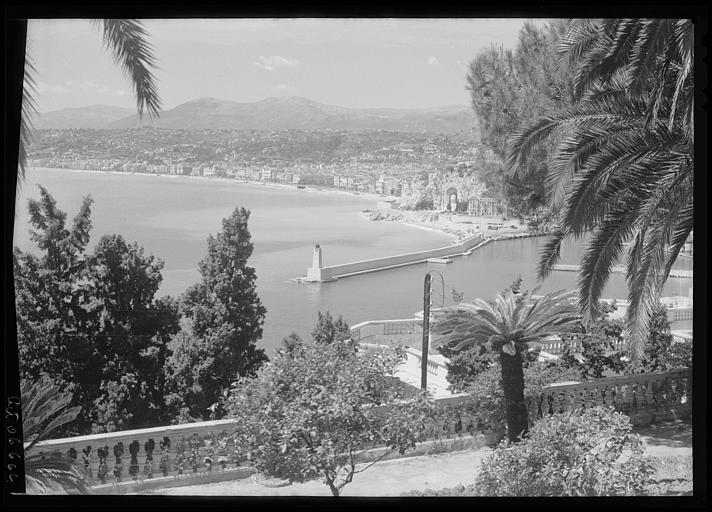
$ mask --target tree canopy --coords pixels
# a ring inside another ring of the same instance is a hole
[[[290,337],[288,346],[281,350],[271,363],[262,368],[255,379],[242,379],[233,386],[225,402],[230,417],[235,417],[236,433],[242,445],[249,447],[253,464],[267,475],[301,482],[321,477],[336,497],[357,474],[372,464],[356,469],[358,458],[370,448],[386,445],[392,451],[403,453],[414,446],[428,428],[427,419],[431,406],[422,396],[406,401],[394,403],[400,396],[400,387],[393,385],[392,375],[396,365],[402,360],[403,353],[399,351],[367,353],[349,341],[335,340],[331,343],[305,342],[296,337]],[[376,415],[372,407],[390,403],[391,407]]]
[[[163,420],[163,367],[168,339],[178,330],[178,306],[169,298],[155,299],[161,280],[162,261],[148,255],[135,243],[129,244],[119,235],[103,235],[92,254],[86,251],[91,229],[91,197],[86,197],[71,225],[67,226],[65,213],[57,207],[55,200],[45,188],[40,187],[40,200],[29,199],[30,220],[33,227],[32,239],[38,246],[38,255],[14,249],[14,258],[18,343],[21,377],[35,380],[48,376],[73,395],[72,404],[83,407],[77,419],[66,427],[80,433],[146,426]]]
[[[553,146],[548,140],[534,148],[525,163],[528,173],[509,174],[504,163],[507,153],[507,145],[511,137],[516,131],[542,115],[558,111],[572,103],[572,73],[566,68],[557,67],[557,41],[565,32],[566,22],[557,19],[542,27],[532,22],[527,22],[520,31],[518,45],[512,50],[494,46],[480,52],[471,62],[467,80],[467,87],[471,95],[472,104],[480,125],[480,142],[498,157],[500,164],[496,169],[490,169],[499,177],[500,189],[514,215],[525,215],[545,203],[544,179],[548,171],[547,158]]]
[[[529,171],[528,162],[544,143],[554,143],[546,183],[550,205],[559,212],[552,238],[545,245],[539,265],[539,276],[544,278],[558,260],[563,240],[593,232],[581,262],[579,277],[579,302],[586,319],[590,322],[598,313],[599,300],[612,270],[626,250],[626,273],[629,289],[628,327],[631,356],[638,361],[642,358],[654,308],[673,264],[693,229],[694,147],[693,110],[694,83],[693,54],[694,33],[692,21],[684,19],[607,19],[573,21],[561,41],[562,62],[576,69],[574,85],[574,104],[562,110],[544,112],[508,140],[507,163],[517,174],[526,175]]]
[[[222,396],[234,380],[242,376],[254,375],[261,365],[268,360],[264,350],[255,346],[261,337],[266,310],[256,292],[256,276],[254,268],[247,265],[253,246],[247,224],[251,212],[243,208],[236,208],[230,216],[223,220],[223,229],[215,236],[209,235],[207,256],[198,264],[202,280],[188,289],[181,299],[181,310],[185,318],[181,332],[171,342],[171,353],[166,363],[166,373],[169,385],[166,400],[173,411],[181,411],[179,418],[208,419]]]

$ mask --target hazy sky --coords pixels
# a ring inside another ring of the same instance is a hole
[[[494,43],[513,48],[524,19],[246,19],[192,19],[188,20],[146,20],[145,25],[150,35],[159,68],[157,76],[164,108],[168,109],[195,98],[208,96],[242,102],[250,102],[273,96],[300,96],[324,103],[348,107],[375,107],[416,108],[469,103],[469,93],[465,89],[467,66],[477,51]],[[69,107],[103,104],[134,108],[135,101],[129,84],[102,45],[99,29],[87,20],[32,20],[28,27],[28,46],[38,71],[38,109],[42,112]]]

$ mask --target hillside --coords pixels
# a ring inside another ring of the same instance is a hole
[[[33,120],[33,126],[38,129],[60,129],[73,128],[96,129],[106,128],[112,123],[118,120],[123,119],[133,114],[134,110],[125,108],[103,105],[94,105],[85,107],[69,108],[38,114]]]

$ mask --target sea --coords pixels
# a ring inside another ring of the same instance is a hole
[[[545,238],[539,237],[496,241],[448,264],[420,264],[355,276],[327,283],[299,283],[294,280],[305,275],[311,263],[315,244],[322,246],[324,266],[446,246],[452,242],[450,235],[396,222],[371,221],[360,212],[377,207],[377,197],[341,192],[240,182],[236,180],[30,168],[18,190],[13,244],[26,251],[37,251],[29,235],[28,198],[39,198],[38,183],[47,189],[71,222],[86,195],[93,197],[91,249],[103,234],[119,234],[164,261],[163,280],[158,295],[178,296],[199,280],[198,263],[206,254],[208,236],[221,230],[221,221],[239,206],[251,210],[248,226],[255,249],[247,263],[256,269],[258,294],[267,310],[262,339],[258,345],[270,354],[291,331],[308,338],[320,311],[342,316],[351,325],[368,320],[410,318],[423,308],[423,289],[425,273],[436,270],[431,301],[435,306],[453,304],[453,289],[469,298],[491,298],[521,275],[524,289],[540,288],[540,293],[576,287],[576,272],[553,272],[543,283],[536,280],[537,257]],[[623,274],[612,274],[603,294],[607,298],[627,299],[627,288]],[[586,240],[569,240],[562,249],[562,263],[577,263]],[[692,280],[669,278],[664,295],[687,295]],[[692,269],[692,259],[680,258],[675,268]]]

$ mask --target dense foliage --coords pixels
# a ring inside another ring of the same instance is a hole
[[[336,497],[355,476],[383,457],[357,470],[356,463],[359,456],[371,447],[384,446],[388,447],[383,456],[394,451],[402,453],[415,446],[427,430],[431,406],[423,396],[392,403],[401,397],[399,387],[392,385],[392,372],[403,356],[401,351],[367,352],[360,350],[351,342],[336,340],[329,344],[301,341],[297,336],[291,336],[288,343],[270,363],[261,369],[255,379],[242,379],[234,385],[225,401],[225,407],[235,420],[236,435],[240,444],[248,449],[252,463],[266,475],[298,482],[321,478]],[[393,404],[377,413],[372,407],[387,403]]]
[[[319,311],[317,322],[312,332],[312,337],[316,343],[330,344],[336,341],[342,341],[350,339],[350,328],[341,315],[335,320],[328,310],[325,314]]]
[[[545,202],[544,179],[547,173],[547,159],[551,149],[551,142],[538,145],[526,162],[528,173],[509,175],[505,170],[506,147],[512,134],[540,116],[558,111],[572,103],[572,73],[564,68],[557,68],[556,61],[557,40],[565,33],[566,23],[560,19],[543,26],[530,22],[525,24],[520,31],[518,45],[512,50],[494,46],[480,52],[471,63],[467,81],[473,107],[480,123],[480,142],[496,154],[501,164],[489,170],[489,177],[498,176],[499,188],[507,202],[512,216],[526,216]]]
[[[638,435],[633,433],[629,418],[606,407],[596,407],[580,412],[572,412],[548,416],[536,423],[526,438],[518,444],[510,444],[504,441],[482,465],[474,486],[476,495],[485,496],[622,496],[643,494],[647,486],[651,485],[654,468],[652,461],[644,455],[644,444]]]
[[[102,236],[93,253],[86,252],[91,230],[91,198],[87,197],[71,225],[67,226],[65,213],[57,208],[56,202],[46,189],[40,187],[40,200],[29,199],[30,222],[35,229],[31,234],[38,248],[38,255],[14,249],[14,264],[18,341],[21,377],[34,381],[47,377],[73,395],[72,404],[83,407],[76,420],[65,426],[63,432],[87,433],[153,425],[163,422],[163,367],[168,339],[178,330],[178,306],[169,298],[155,299],[161,280],[162,261],[146,255],[136,243],[127,244],[120,235]]]
[[[565,348],[560,360],[560,364],[579,370],[582,379],[592,379],[606,377],[622,373],[628,365],[628,360],[624,351],[619,348],[623,341],[624,323],[620,320],[608,316],[616,311],[614,306],[603,303],[601,307],[601,314],[594,323],[587,325],[580,321],[571,332],[561,335]]]
[[[555,151],[550,154],[546,187],[550,206],[558,211],[556,227],[542,254],[539,266],[540,277],[545,277],[558,260],[563,240],[594,231],[582,258],[579,276],[579,303],[588,322],[596,316],[599,301],[613,267],[618,265],[626,247],[626,271],[629,288],[628,327],[631,358],[639,362],[642,358],[654,307],[673,264],[693,229],[694,151],[693,101],[694,97],[694,25],[691,19],[584,19],[573,21],[561,42],[563,63],[576,69],[574,84],[574,104],[560,111],[550,110],[509,139],[507,163],[519,175],[529,174],[529,162],[543,144],[555,143]]]
[[[267,359],[263,349],[256,348],[256,342],[260,339],[266,311],[256,292],[256,276],[254,268],[248,266],[247,261],[254,247],[247,227],[250,211],[237,207],[230,217],[223,220],[222,232],[208,238],[208,255],[198,264],[202,280],[187,290],[181,300],[181,309],[184,316],[183,330],[172,340],[170,357],[166,361],[167,394],[166,400],[177,421],[191,419],[210,419],[222,395],[238,377],[253,375]]]
[[[181,300],[154,297],[161,283],[163,262],[147,254],[135,243],[128,243],[119,235],[102,235],[93,252],[85,250],[90,238],[92,200],[88,196],[70,225],[48,191],[40,186],[40,200],[29,199],[30,222],[35,229],[31,235],[39,250],[34,253],[14,249],[14,264],[18,341],[21,377],[35,382],[47,377],[72,396],[72,405],[80,408],[75,420],[63,423],[54,435],[70,435],[148,427],[168,423],[221,416],[216,407],[223,393],[238,376],[252,375],[267,358],[255,345],[261,336],[265,310],[256,294],[254,270],[245,264],[253,249],[247,225],[249,212],[238,208],[223,224],[223,232],[208,240],[208,254],[199,265],[203,280],[188,290]],[[345,325],[342,320],[331,321],[332,328],[341,333]]]

